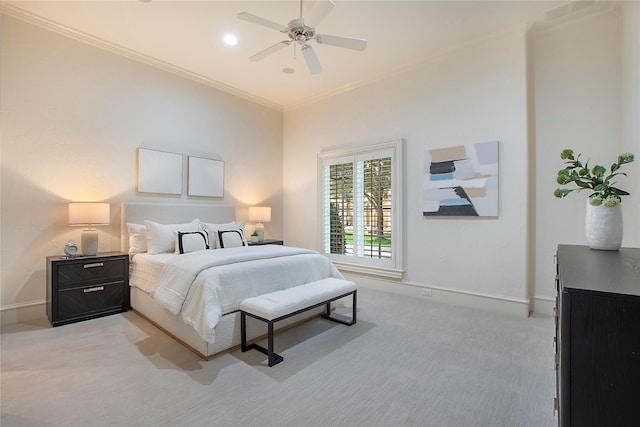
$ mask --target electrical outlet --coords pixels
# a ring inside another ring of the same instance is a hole
[[[422,296],[432,296],[432,289],[422,288],[421,293]]]

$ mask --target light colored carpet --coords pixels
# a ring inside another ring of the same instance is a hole
[[[276,336],[276,349],[286,360],[273,368],[266,367],[266,356],[254,351],[243,353],[238,350],[205,362],[132,312],[54,328],[45,323],[12,325],[2,331],[1,426],[241,426],[254,425],[277,426],[553,426],[557,423],[551,407],[554,394],[553,345],[553,322],[551,317],[516,318],[477,310],[434,303],[427,298],[413,298],[363,289],[359,291],[359,322],[351,328],[318,318]]]

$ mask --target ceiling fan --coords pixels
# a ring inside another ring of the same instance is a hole
[[[318,74],[323,70],[312,46],[307,43],[313,40],[319,44],[323,44],[361,51],[365,50],[367,46],[367,41],[363,39],[316,33],[316,26],[335,8],[334,0],[317,0],[307,17],[303,20],[302,9],[302,0],[300,0],[300,17],[292,20],[285,26],[267,19],[243,11],[237,15],[238,19],[267,27],[288,35],[289,39],[280,42],[265,49],[250,57],[250,61],[260,61],[292,43],[299,45],[309,70],[313,74]]]

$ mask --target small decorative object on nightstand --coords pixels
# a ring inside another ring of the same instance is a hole
[[[47,315],[53,327],[126,311],[129,307],[129,255],[121,252],[107,252],[88,257],[82,256],[72,258],[61,256],[47,256]]]
[[[269,239],[264,239],[264,240],[257,242],[250,241],[248,244],[249,246],[270,245],[282,245],[284,244],[283,240]]]

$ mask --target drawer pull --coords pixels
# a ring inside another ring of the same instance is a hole
[[[100,262],[99,263],[85,264],[84,263],[83,268],[87,269],[88,268],[103,267],[104,265],[104,263]]]
[[[104,286],[99,286],[97,287],[90,288],[86,288],[82,291],[85,293],[95,292],[102,291],[105,289]]]

